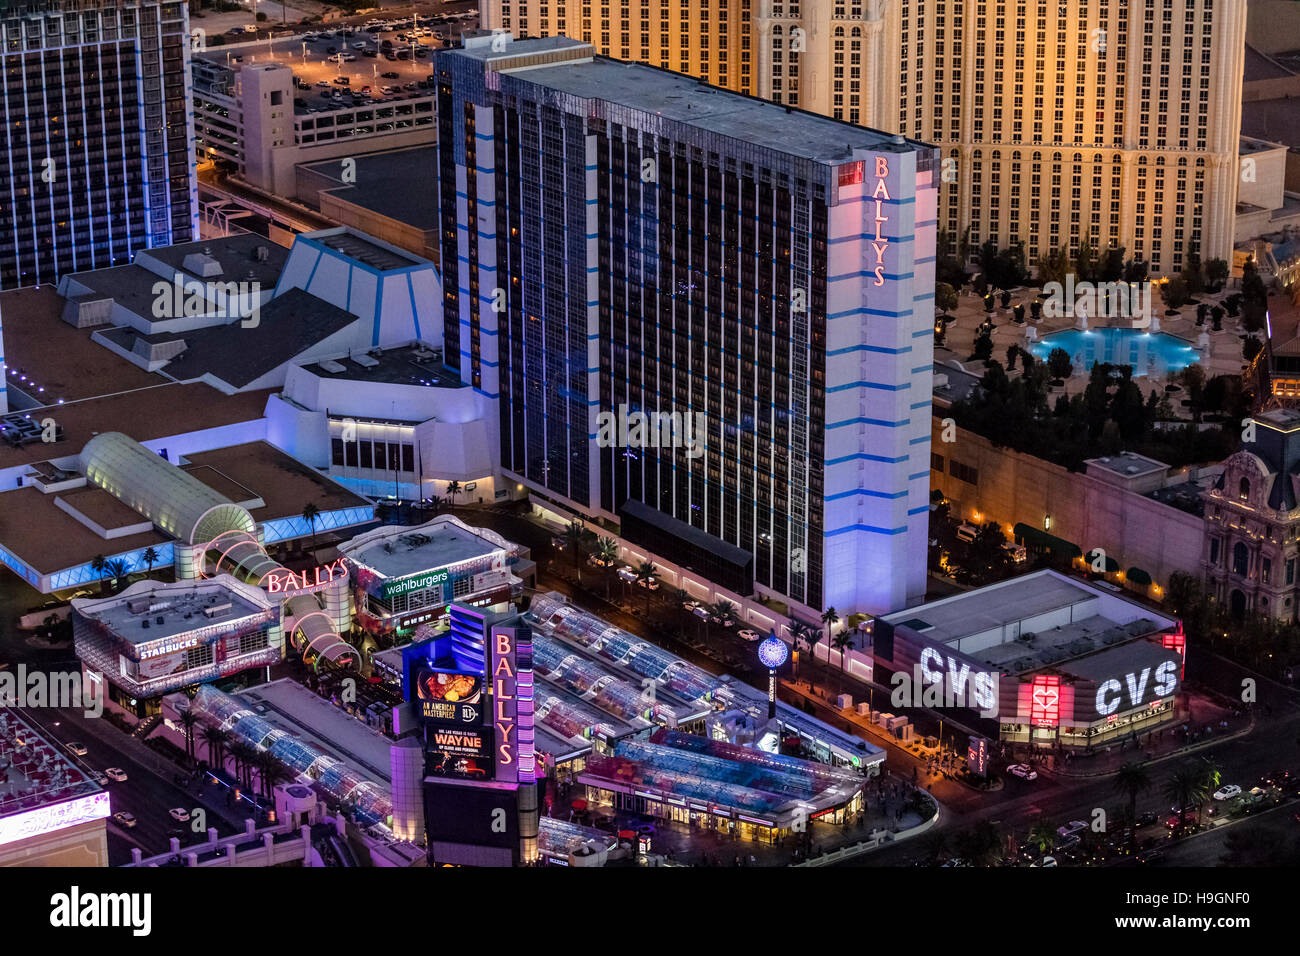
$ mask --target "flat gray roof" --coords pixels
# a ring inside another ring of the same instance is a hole
[[[101,621],[117,635],[137,646],[179,636],[191,631],[238,620],[265,610],[219,581],[201,580],[160,585],[152,590],[121,594],[101,601],[86,600],[77,613]],[[232,606],[212,617],[205,616],[204,609],[228,603]],[[130,604],[145,604],[145,609],[132,612]],[[167,605],[154,610],[146,609],[155,604]]]
[[[447,368],[441,359],[421,345],[386,349],[379,353],[368,353],[369,359],[376,363],[368,366],[360,364],[351,358],[337,358],[332,361],[343,367],[343,371],[331,372],[318,363],[306,365],[306,370],[322,378],[402,385],[417,385],[444,388],[470,387],[461,380],[459,374]]]
[[[427,182],[436,176],[436,148],[430,146],[385,151],[356,157],[356,177],[350,185],[342,181],[342,165],[337,158],[301,165],[304,169],[338,183],[337,187],[321,190],[340,199],[399,222],[424,230],[436,229],[438,225],[438,209],[435,190],[429,189],[406,189],[403,184]]]
[[[358,551],[352,551],[345,545],[342,550],[347,556],[360,562],[387,578],[395,579],[457,563],[505,549],[450,522],[429,527],[424,525],[417,529],[395,527],[386,539],[392,546],[391,553],[385,549],[383,540],[375,540]]]
[[[1117,455],[1086,460],[1089,471],[1095,468],[1108,471],[1125,478],[1130,478],[1154,472],[1168,471],[1169,465],[1132,452],[1125,451]]]
[[[311,238],[323,245],[357,261],[383,271],[389,271],[418,265],[426,261],[399,252],[394,249],[373,242],[355,232],[348,230],[331,234],[313,234]]]
[[[341,760],[377,782],[391,784],[390,746],[395,742],[291,679],[285,678],[241,691],[234,695],[274,726]]]
[[[486,62],[507,61],[504,72],[517,82],[534,84],[592,100],[602,100],[769,149],[831,166],[849,162],[852,148],[909,152],[930,147],[879,131],[711,86],[693,77],[652,66],[597,56],[589,61],[578,59],[511,72],[507,62],[569,47],[579,56],[583,47],[594,52],[588,44],[560,36],[512,41],[494,53],[490,44],[438,52],[437,57],[460,56]]]

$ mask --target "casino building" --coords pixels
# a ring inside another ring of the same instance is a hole
[[[138,718],[154,711],[158,698],[169,692],[250,669],[280,663],[283,655],[283,632],[279,605],[269,593],[226,574],[210,579],[163,584],[140,580],[112,598],[73,600],[74,648],[87,676],[102,675],[107,684],[106,701]]]
[[[437,55],[438,176],[444,265],[443,337],[446,362],[499,409],[501,470],[534,495],[584,518],[618,522],[625,540],[707,571],[743,598],[760,591],[805,608],[887,612],[924,598],[938,154],[922,143],[707,86],[690,76],[598,56],[592,45],[560,36],[519,40],[482,34]]]
[[[894,698],[910,706],[958,707],[969,723],[1008,743],[1044,748],[1086,749],[1158,729],[1175,720],[1185,664],[1185,643],[1181,622],[1103,589],[1047,569],[876,619],[869,643],[876,681],[894,686]]]

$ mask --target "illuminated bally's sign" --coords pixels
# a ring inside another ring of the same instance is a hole
[[[891,199],[886,182],[889,173],[888,158],[878,155],[875,159],[875,174],[877,182],[872,195],[875,205],[875,214],[874,219],[875,229],[871,244],[875,254],[874,278],[873,286],[878,287],[883,286],[885,281],[884,268],[884,254],[888,240],[881,232],[883,224],[889,221],[883,214],[882,202]]]
[[[501,627],[493,629],[489,642],[489,661],[492,690],[491,722],[495,732],[495,779],[499,781],[531,782],[534,778],[536,765],[533,743],[533,709],[531,632],[526,628]]]
[[[327,586],[336,579],[345,579],[348,573],[343,557],[327,564],[298,573],[280,567],[268,573],[261,582],[264,588],[270,595],[313,590]]]

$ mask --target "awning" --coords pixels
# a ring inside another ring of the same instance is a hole
[[[1144,569],[1134,566],[1128,569],[1125,573],[1128,580],[1138,585],[1149,586],[1152,582],[1151,576]]]
[[[1013,535],[1016,541],[1032,549],[1052,552],[1059,557],[1070,559],[1082,556],[1082,550],[1076,545],[1025,523],[1017,523],[1013,529]]]
[[[1107,573],[1112,573],[1120,570],[1119,563],[1109,556],[1105,556],[1104,565],[1104,571]],[[1091,565],[1097,558],[1099,551],[1095,549],[1088,552],[1084,560]],[[1101,554],[1105,554],[1102,550]]]

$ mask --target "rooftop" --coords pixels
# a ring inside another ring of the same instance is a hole
[[[49,574],[90,561],[98,554],[112,555],[152,546],[157,547],[172,540],[170,536],[152,528],[145,532],[106,539],[55,505],[56,498],[68,493],[48,494],[30,486],[4,493],[0,500],[0,543],[26,565],[42,574]]]
[[[187,455],[185,468],[202,481],[233,500],[242,501],[248,491],[263,503],[248,510],[259,524],[274,519],[298,517],[307,503],[314,503],[321,512],[366,506],[368,501],[266,442],[259,441]],[[211,484],[215,474],[232,485]],[[235,499],[230,490],[241,495]]]
[[[102,815],[108,816],[107,796],[80,766],[17,709],[0,707],[0,760],[8,765],[4,780],[0,782],[0,817],[6,817],[80,797],[101,794],[105,805]],[[15,838],[23,838],[20,832]]]
[[[503,546],[475,533],[462,524],[435,518],[432,522],[413,528],[379,528],[342,546],[341,550],[349,559],[359,562],[385,578],[394,579],[451,565],[504,550]]]
[[[262,305],[255,324],[246,327],[241,321],[178,333],[175,337],[185,341],[185,351],[166,365],[165,372],[180,381],[196,379],[207,373],[237,389],[246,387],[290,360],[358,321],[358,317],[295,286]]]
[[[78,329],[60,319],[66,300],[50,285],[0,293],[0,316],[4,329],[4,350],[10,388],[24,392],[40,405],[53,405],[164,384],[164,378],[147,372],[92,341],[93,328]],[[16,406],[11,391],[11,409]]]
[[[1291,70],[1270,56],[1263,53],[1248,44],[1245,46],[1244,67],[1244,80],[1248,83],[1257,81],[1288,77],[1296,75]]]
[[[313,234],[313,238],[321,244],[340,253],[349,258],[380,271],[391,271],[426,264],[426,261],[405,254],[393,247],[376,243],[356,232],[346,229],[335,231],[329,231]]]
[[[1095,469],[1108,471],[1125,478],[1131,478],[1156,472],[1165,472],[1170,467],[1166,464],[1129,451],[1125,451],[1116,455],[1086,460],[1089,471]]]
[[[0,442],[0,469],[77,455],[87,442],[101,431],[110,431],[126,422],[133,438],[143,443],[181,434],[263,419],[267,402],[274,390],[270,389],[227,395],[204,383],[171,384],[156,376],[149,376],[152,386],[95,398],[75,401],[48,410],[63,430],[65,439],[55,444],[32,443],[17,449]],[[112,359],[112,353],[95,344],[95,356]],[[30,412],[35,419],[45,417],[39,409]],[[4,335],[8,341],[8,319]]]
[[[393,188],[395,183],[414,183],[427,181],[436,175],[436,147],[423,146],[414,148],[386,151],[356,157],[355,183],[345,184],[342,179],[342,166],[337,159],[305,164],[301,167],[339,184],[327,190],[330,195],[394,220],[425,230],[436,229],[438,224],[436,193],[432,190],[405,190]]]
[[[137,646],[174,638],[199,629],[235,623],[263,612],[272,606],[259,590],[239,583],[227,574],[218,578],[162,584],[147,580],[137,582],[115,596],[102,599],[77,599],[73,608],[84,617],[100,621],[119,637]]]
[[[881,617],[887,623],[914,631],[936,646],[946,646],[1016,673],[1096,650],[1174,624],[1174,620],[1110,592],[1097,589],[1048,569]],[[1034,633],[1034,642],[1023,640],[1026,633]]]
[[[332,361],[327,368],[324,362],[304,366],[308,371],[323,378],[331,378],[362,382],[454,388],[469,387],[460,380],[459,374],[447,368],[442,362],[440,355],[422,346],[402,347],[367,353],[363,360],[367,365],[353,358],[340,358]]]
[[[646,65],[598,56],[562,61],[553,66],[534,66],[528,61],[537,54],[569,50],[577,57],[595,54],[592,46],[561,36],[515,40],[496,52],[490,44],[439,52],[436,61],[453,56],[475,59],[510,70],[509,60],[519,57],[527,68],[510,75],[520,83],[533,84],[593,101],[611,103],[740,141],[827,165],[837,165],[851,160],[853,148],[907,152],[930,147],[882,132],[711,86],[693,77]]]

